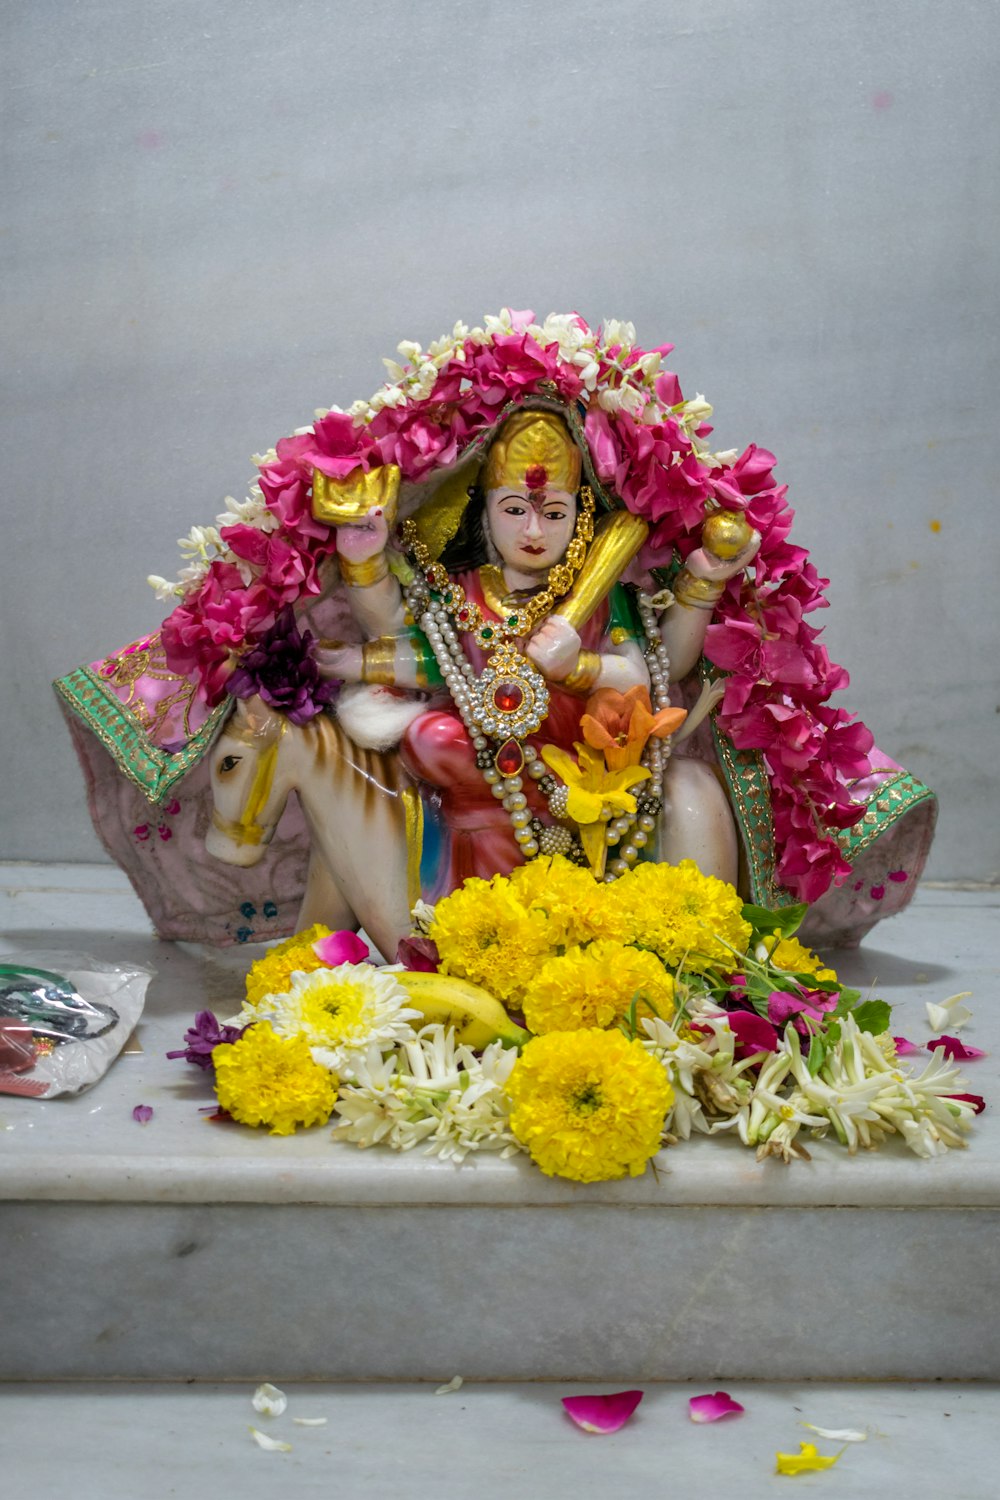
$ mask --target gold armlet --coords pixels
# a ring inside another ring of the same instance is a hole
[[[685,567],[677,576],[672,586],[673,595],[676,602],[689,607],[704,610],[712,610],[724,591],[724,583],[696,576]]]
[[[368,559],[358,562],[353,562],[342,556],[338,556],[341,578],[347,587],[356,588],[368,587],[388,577],[389,571],[387,559],[384,550]]]
[[[395,668],[396,640],[392,637],[385,637],[377,640],[365,642],[362,648],[362,660],[361,679],[364,683],[379,685],[393,685],[396,679]]]
[[[596,683],[602,669],[602,659],[599,653],[588,650],[581,650],[576,666],[559,685],[572,693],[581,694],[589,693]]]

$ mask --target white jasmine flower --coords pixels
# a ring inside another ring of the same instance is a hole
[[[420,360],[423,351],[419,343],[409,340],[404,340],[399,343],[397,347],[397,351],[407,363],[417,364]]]
[[[292,1452],[292,1445],[286,1442],[274,1439],[252,1426],[248,1428],[258,1446],[266,1451],[281,1452]]]
[[[280,1416],[287,1408],[287,1397],[285,1393],[272,1384],[265,1382],[257,1387],[252,1400],[253,1407],[260,1414],[271,1416]]]
[[[157,600],[166,601],[181,596],[184,590],[176,583],[170,581],[158,575],[149,574],[147,578],[147,584],[155,591]]]
[[[935,1032],[941,1033],[947,1028],[958,1029],[967,1023],[972,1017],[972,1012],[961,1003],[971,997],[973,992],[961,992],[950,997],[939,1004],[928,1002],[926,1008],[928,1023]]]
[[[178,546],[183,556],[191,559],[206,560],[210,551],[217,553],[222,550],[222,541],[217,527],[195,525],[186,537],[178,539]]]
[[[713,407],[702,394],[698,392],[693,399],[688,400],[683,403],[682,416],[686,426],[697,426],[709,420],[713,413]]]
[[[602,344],[607,348],[618,346],[632,347],[635,343],[636,331],[632,323],[610,318],[602,324]]]
[[[277,453],[275,448],[271,447],[262,454],[255,454],[251,456],[251,461],[254,465],[258,469],[273,463],[277,460]]]
[[[382,362],[387,371],[390,381],[397,382],[403,380],[406,374],[405,368],[398,362],[389,358],[383,358]]]

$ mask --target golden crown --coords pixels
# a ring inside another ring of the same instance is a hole
[[[530,489],[550,488],[575,493],[580,483],[582,463],[580,452],[565,423],[557,413],[545,411],[522,411],[508,418],[492,445],[483,471],[483,485],[486,490],[507,487]]]

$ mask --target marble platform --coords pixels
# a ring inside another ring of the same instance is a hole
[[[980,1118],[969,1149],[927,1164],[896,1148],[850,1161],[837,1146],[819,1143],[811,1163],[760,1163],[734,1142],[697,1140],[665,1154],[642,1180],[587,1187],[545,1179],[524,1161],[485,1158],[463,1165],[332,1145],[326,1127],[283,1140],[209,1122],[197,1112],[212,1096],[203,1074],[165,1058],[197,1009],[234,1010],[249,951],[213,952],[155,941],[123,876],[108,867],[0,867],[2,928],[8,948],[78,948],[104,960],[143,962],[157,970],[138,1033],[143,1052],[122,1057],[94,1091],[68,1100],[0,1099],[0,1379],[439,1380],[456,1371],[478,1380],[980,1380],[1000,1377],[998,1221],[1000,1206],[1000,1129],[992,1109]],[[996,1003],[996,892],[923,889],[910,911],[875,932],[870,946],[837,959],[842,975],[864,989],[871,981],[897,1008],[893,1029],[921,1042],[929,1038],[923,1003],[968,988],[975,1016],[962,1035],[991,1054],[966,1068],[969,1090],[999,1099],[1000,1017]],[[131,1120],[138,1102],[155,1108],[146,1127]]]

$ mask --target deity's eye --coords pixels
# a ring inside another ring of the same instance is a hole
[[[219,774],[227,774],[233,770],[240,762],[241,757],[232,755],[226,755],[221,761],[218,766],[218,770]]]

